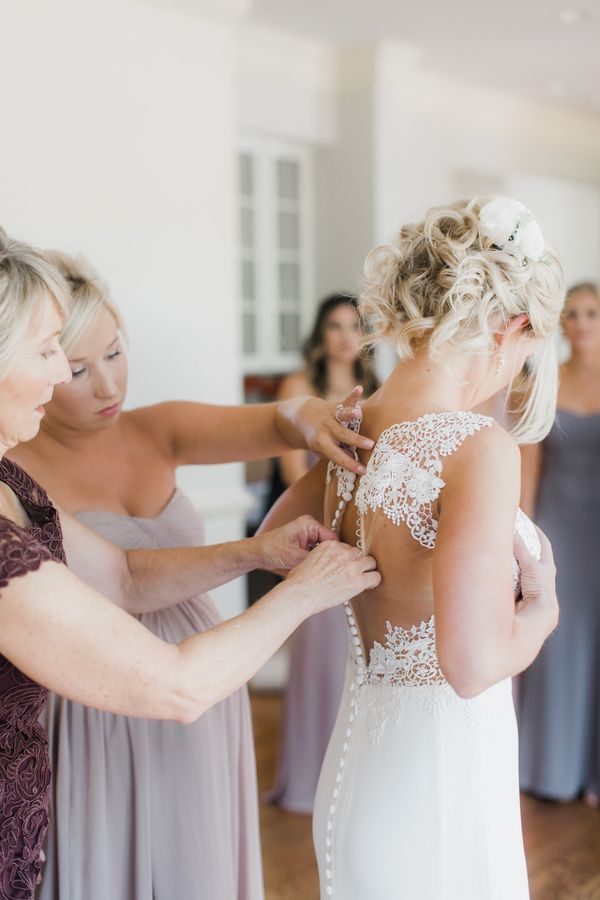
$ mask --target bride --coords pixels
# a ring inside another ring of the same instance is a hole
[[[371,341],[390,340],[401,360],[386,382],[363,406],[362,431],[377,441],[372,453],[360,454],[368,469],[361,478],[338,466],[320,464],[285,494],[266,522],[268,528],[303,512],[324,513],[345,540],[376,556],[382,577],[380,586],[346,606],[350,650],[344,695],[319,782],[313,827],[323,900],[524,900],[529,896],[521,830],[517,769],[517,737],[510,678],[530,665],[558,621],[552,554],[546,538],[519,512],[519,443],[539,441],[548,431],[554,417],[557,380],[554,340],[563,299],[561,269],[531,214],[518,201],[495,197],[430,209],[422,223],[403,226],[394,245],[376,248],[367,259],[362,309],[373,329]],[[507,386],[518,399],[512,435],[473,409]],[[523,577],[512,558],[514,529]]]

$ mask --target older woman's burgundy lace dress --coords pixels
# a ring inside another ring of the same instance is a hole
[[[42,861],[41,849],[48,821],[50,770],[46,735],[38,720],[46,701],[47,690],[26,676],[4,657],[0,656],[0,900],[32,900],[40,873]],[[65,561],[59,518],[45,491],[13,462],[3,459],[0,463],[0,481],[8,485],[19,498],[31,521],[31,527],[22,528],[0,515],[0,604],[2,600],[2,589],[14,578],[35,570],[46,560]]]

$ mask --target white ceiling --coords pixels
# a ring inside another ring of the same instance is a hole
[[[489,84],[494,87],[580,107],[600,114],[600,0],[588,0],[583,3],[555,0],[407,0],[253,0],[247,20],[257,25],[283,30],[289,33],[343,45],[369,42],[389,38],[413,45],[420,52],[420,64],[427,69],[451,76]]]

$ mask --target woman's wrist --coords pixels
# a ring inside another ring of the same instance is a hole
[[[272,589],[263,599],[276,606],[277,613],[279,617],[284,610],[290,617],[291,630],[294,630],[315,612],[314,601],[311,591],[305,588],[300,579],[286,579]]]
[[[275,421],[276,427],[283,440],[290,449],[308,449],[305,431],[300,427],[300,422],[298,415],[300,408],[310,399],[316,399],[305,396],[298,396],[284,400],[278,401],[275,406]]]

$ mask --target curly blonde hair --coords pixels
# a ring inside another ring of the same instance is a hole
[[[360,309],[371,330],[364,342],[371,344],[384,340],[395,346],[401,361],[426,348],[432,360],[446,361],[459,354],[493,354],[497,349],[495,334],[512,319],[522,314],[528,317],[530,334],[541,340],[542,344],[526,376],[515,374],[511,394],[518,401],[513,413],[513,435],[521,444],[542,440],[550,428],[555,415],[558,371],[555,337],[558,331],[564,296],[562,270],[555,253],[547,247],[542,259],[521,261],[515,256],[496,247],[481,233],[479,212],[492,197],[482,197],[430,209],[421,223],[403,225],[395,243],[374,248],[366,259]]]
[[[44,254],[47,259],[61,274],[70,289],[72,299],[71,312],[60,335],[60,343],[66,355],[70,356],[81,339],[95,324],[98,314],[102,308],[107,309],[113,317],[120,332],[124,334],[124,324],[121,314],[111,299],[106,285],[87,261],[81,256],[74,257],[58,250],[49,250]]]

